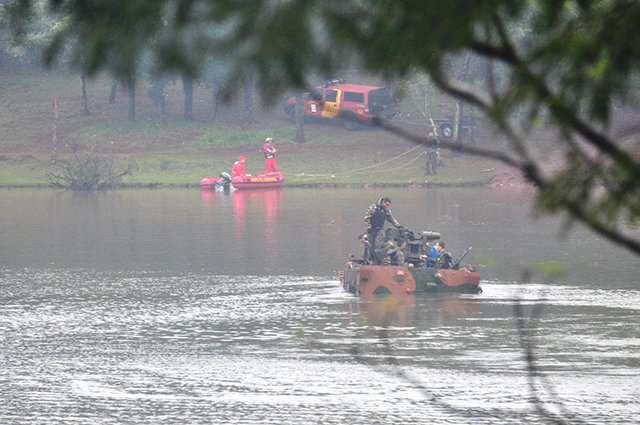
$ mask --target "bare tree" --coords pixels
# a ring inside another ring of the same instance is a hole
[[[219,81],[215,81],[211,88],[212,94],[212,104],[210,117],[211,123],[215,123],[217,119],[218,115],[220,99],[221,91],[222,87]]]
[[[244,100],[244,121],[251,124],[256,123],[254,115],[253,89],[254,79],[254,72],[253,67],[250,66],[246,72],[243,88]]]
[[[55,165],[57,161],[57,157],[58,139],[57,134],[59,114],[58,101],[57,94],[56,73],[55,68],[53,66],[51,76],[52,76],[53,96],[54,120],[53,126],[52,147],[52,151],[51,164]]]
[[[114,78],[111,85],[110,93],[108,101],[109,101],[109,104],[115,104],[116,100],[117,84],[117,80]]]
[[[182,78],[183,86],[183,90],[185,99],[184,102],[184,117],[186,121],[194,121],[193,108],[193,81],[190,77],[183,76]]]
[[[131,77],[128,82],[127,86],[129,98],[128,116],[128,120],[135,123],[136,117],[136,82],[135,77]]]
[[[303,96],[302,92],[298,91],[295,96],[296,101],[295,112],[296,133],[295,140],[297,142],[302,143],[306,142],[306,139],[304,131],[304,124],[303,101]]]
[[[81,81],[81,88],[82,98],[81,113],[84,117],[90,115],[89,108],[88,110],[88,105],[86,87],[86,79],[84,71],[81,71],[80,77]]]
[[[166,98],[164,89],[168,81],[164,78],[157,78],[152,81],[151,86],[148,91],[147,96],[153,101],[155,105],[159,106],[161,111],[161,117],[162,123],[167,123],[166,106]]]

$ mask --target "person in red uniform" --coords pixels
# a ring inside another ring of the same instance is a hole
[[[268,173],[272,171],[279,172],[276,164],[275,156],[276,150],[272,143],[273,141],[272,137],[268,137],[264,146],[263,147],[263,152],[265,156],[265,173]]]
[[[232,178],[237,177],[235,176],[245,177],[246,175],[244,168],[244,163],[246,159],[245,157],[241,156],[240,156],[238,160],[233,164],[232,171]]]

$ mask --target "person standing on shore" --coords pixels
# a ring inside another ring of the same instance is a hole
[[[438,162],[439,139],[435,136],[433,132],[430,132],[426,143],[426,170],[425,175],[431,175],[429,174],[437,175],[436,169]]]
[[[276,150],[272,143],[273,139],[270,137],[268,137],[264,146],[263,147],[263,152],[265,156],[265,173],[274,172],[279,172],[276,164],[275,156]]]

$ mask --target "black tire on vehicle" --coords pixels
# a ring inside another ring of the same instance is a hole
[[[447,138],[451,138],[453,135],[453,127],[451,124],[447,123],[443,124],[442,124],[440,128],[442,133],[443,137]]]
[[[360,122],[359,122],[355,113],[351,112],[343,112],[340,117],[343,121],[343,124],[347,130],[354,131],[359,130],[360,126]]]

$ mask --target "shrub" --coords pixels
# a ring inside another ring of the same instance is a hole
[[[118,186],[124,176],[130,175],[138,168],[135,160],[130,159],[127,164],[123,165],[114,157],[106,157],[97,155],[93,153],[85,153],[74,156],[73,160],[69,161],[63,160],[50,171],[46,175],[46,179],[53,187],[61,187],[76,190],[99,190]]]

